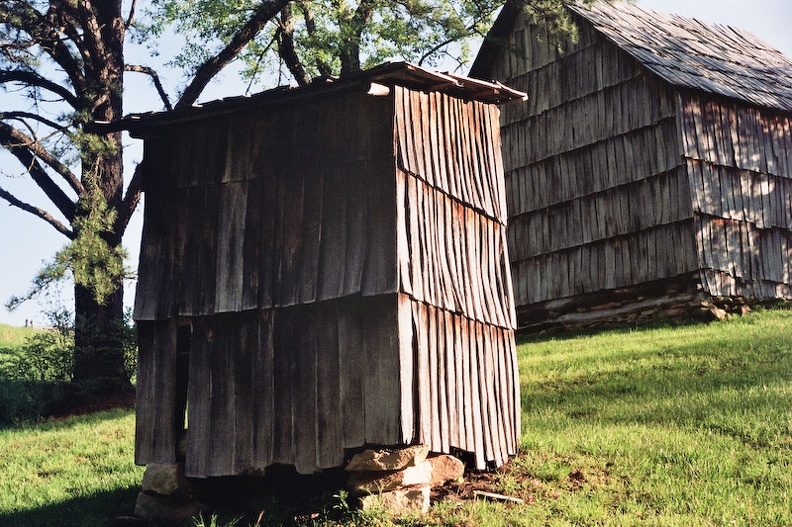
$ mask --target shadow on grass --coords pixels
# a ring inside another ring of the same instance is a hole
[[[139,486],[132,486],[127,488],[117,489],[112,491],[95,493],[89,496],[75,498],[65,501],[31,509],[8,513],[0,513],[0,524],[4,527],[104,527],[116,524],[116,518],[120,516],[131,516],[134,510],[135,501],[139,491]]]
[[[26,392],[20,388],[20,381],[0,379],[0,431],[34,427],[42,431],[47,431],[57,429],[67,429],[88,423],[98,423],[105,420],[115,419],[124,415],[135,412],[131,403],[125,403],[115,408],[78,415],[54,416],[35,400],[36,394],[30,396],[30,401],[26,397]]]

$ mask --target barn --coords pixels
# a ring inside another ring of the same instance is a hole
[[[759,300],[792,298],[790,267],[792,240],[792,61],[754,36],[734,28],[652,11],[623,1],[568,5],[579,35],[556,43],[519,8],[519,2],[508,2],[485,41],[469,75],[496,80],[532,94],[528,101],[507,107],[501,115],[509,220],[509,243],[519,327],[528,329],[577,326],[671,315],[721,313]]]
[[[327,79],[303,88],[283,88],[170,112],[129,116],[119,125],[144,141],[144,224],[134,316],[139,328],[139,347],[136,460],[140,464],[183,462],[186,476],[200,478],[263,473],[271,465],[292,465],[303,475],[342,465],[349,450],[369,445],[426,444],[433,452],[470,452],[479,468],[500,465],[517,450],[520,426],[519,390],[514,337],[515,317],[505,230],[506,209],[499,136],[499,104],[526,96],[497,84],[432,72],[407,63],[392,63],[343,79]]]

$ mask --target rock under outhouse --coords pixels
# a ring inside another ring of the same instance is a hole
[[[144,141],[144,224],[134,316],[139,327],[139,349],[136,454],[137,464],[184,462],[187,477],[257,474],[274,464],[293,465],[300,474],[343,465],[346,450],[369,445],[426,444],[434,452],[473,452],[477,468],[501,464],[517,450],[520,425],[519,391],[514,335],[515,318],[505,233],[506,211],[500,148],[498,104],[525,96],[502,85],[431,72],[406,63],[384,65],[348,79],[320,81],[304,88],[285,88],[171,112],[127,117],[122,125]]]
[[[574,2],[567,6],[579,29],[579,38],[555,43],[511,0],[499,16],[472,69],[472,76],[495,79],[532,94],[528,102],[509,106],[501,117],[509,216],[509,240],[519,325],[523,328],[585,325],[600,321],[629,321],[646,316],[706,313],[707,306],[738,307],[744,302],[792,297],[792,61],[750,33],[734,28],[656,12],[625,2],[595,2],[590,8]]]

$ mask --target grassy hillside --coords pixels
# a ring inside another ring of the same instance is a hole
[[[22,345],[27,337],[31,336],[42,329],[26,327],[20,327],[3,324],[0,324],[0,349],[15,349]]]
[[[427,518],[390,521],[380,513],[348,513],[338,520],[323,512],[306,525],[333,525],[564,526],[569,525],[640,526],[773,526],[792,525],[792,340],[792,311],[775,309],[713,324],[611,331],[588,335],[566,335],[526,340],[519,345],[523,417],[523,450],[507,469],[480,479],[497,492],[523,498],[525,505],[515,505],[455,499],[464,489],[436,504]],[[0,525],[102,525],[112,514],[129,514],[143,470],[132,465],[133,414],[118,412],[0,432]],[[344,511],[343,501],[326,503],[325,512]]]

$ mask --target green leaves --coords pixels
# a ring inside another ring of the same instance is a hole
[[[469,59],[472,39],[480,37],[491,24],[495,11],[503,1],[493,0],[408,0],[394,1],[372,0],[299,0],[292,3],[295,47],[299,61],[311,78],[328,73],[339,75],[342,71],[342,62],[356,69],[373,66],[389,60],[405,60],[434,66],[450,56],[460,64]],[[146,29],[148,36],[159,35],[171,28],[185,39],[186,44],[172,62],[182,67],[194,68],[231,40],[250,14],[261,3],[248,0],[153,0],[149,15],[154,22]],[[268,73],[270,79],[283,75],[286,58],[279,53],[280,35],[284,28],[274,18],[238,58],[244,63],[243,74],[252,79]]]
[[[71,271],[76,284],[86,287],[92,292],[97,303],[104,305],[108,296],[121,286],[124,280],[131,272],[123,265],[126,254],[122,246],[108,243],[107,234],[112,232],[117,212],[109,207],[97,188],[92,188],[78,203],[79,212],[73,223],[76,237],[72,242],[56,254],[53,271],[62,275],[67,269]]]
[[[27,293],[20,297],[14,296],[7,302],[6,307],[12,310],[26,301],[46,292],[50,286],[65,279],[71,274],[75,283],[90,290],[98,304],[104,305],[111,294],[123,285],[124,279],[131,277],[132,271],[123,264],[128,255],[121,245],[109,243],[108,240],[118,213],[109,207],[96,185],[89,185],[88,192],[78,203],[78,213],[73,223],[75,235],[74,240],[57,252],[53,260],[40,270]]]

